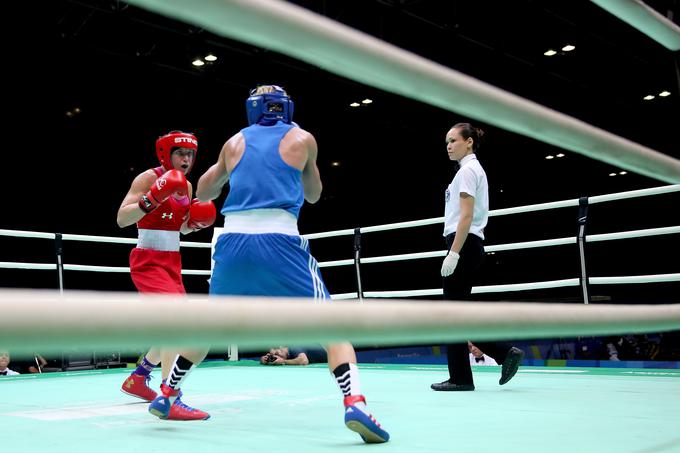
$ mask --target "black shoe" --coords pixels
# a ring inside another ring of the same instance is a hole
[[[436,391],[471,391],[475,390],[474,384],[455,384],[450,382],[447,380],[440,383],[435,383],[431,385],[431,388]]]
[[[518,370],[523,358],[525,354],[523,350],[515,347],[511,347],[502,365],[501,377],[498,384],[503,385],[510,381],[514,377]]]

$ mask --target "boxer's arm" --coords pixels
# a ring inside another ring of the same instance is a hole
[[[123,228],[133,224],[140,220],[146,213],[140,207],[138,203],[140,198],[147,192],[157,177],[155,173],[151,170],[147,170],[139,175],[134,179],[128,192],[122,202],[117,214],[117,223],[119,227]]]
[[[322,184],[319,171],[317,165],[317,161],[318,149],[316,141],[312,135],[308,133],[305,139],[305,144],[307,148],[307,161],[303,170],[302,179],[304,190],[304,196],[306,201],[313,204],[317,202],[320,198],[322,190]]]
[[[189,225],[190,217],[190,212],[189,210],[185,216],[184,221],[180,228],[180,233],[184,235],[188,234],[196,230],[192,229]],[[190,201],[192,199],[193,189],[193,188],[192,184],[188,181],[187,182],[188,196]]]
[[[234,136],[223,145],[219,156],[217,162],[208,169],[199,179],[196,192],[196,196],[200,201],[205,202],[213,200],[219,197],[224,186],[229,181],[229,175],[227,167],[227,157],[229,153],[233,153],[234,141]]]

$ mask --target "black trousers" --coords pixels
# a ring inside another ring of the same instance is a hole
[[[460,256],[457,266],[453,274],[443,279],[443,300],[454,300],[459,301],[471,299],[471,290],[485,257],[482,238],[469,233],[459,254]],[[450,382],[457,384],[473,384],[473,378],[469,358],[469,351],[467,342],[463,343],[455,343],[446,345],[447,358]],[[496,360],[499,364],[503,363],[511,346],[504,342],[476,342],[472,339],[470,340],[483,352]],[[447,249],[450,250],[455,237],[455,233],[446,236]]]

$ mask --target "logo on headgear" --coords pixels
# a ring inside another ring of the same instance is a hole
[[[182,143],[189,143],[194,145],[197,146],[197,140],[193,139],[189,137],[175,137],[174,142],[175,144]]]
[[[266,125],[272,125],[280,121],[291,125],[294,109],[294,103],[283,88],[275,85],[265,85],[251,90],[250,95],[246,101],[247,116],[249,125],[257,124]],[[260,92],[262,87],[268,88],[270,92]]]

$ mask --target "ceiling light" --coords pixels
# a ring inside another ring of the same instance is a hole
[[[645,100],[651,100],[655,98],[656,97],[652,95],[648,95],[643,98]]]
[[[213,62],[217,60],[217,58],[216,56],[212,54],[207,54],[204,59],[205,59],[206,61]]]
[[[571,51],[575,49],[575,46],[571,45],[566,45],[561,49],[566,52]]]
[[[669,91],[665,91],[665,90],[660,93],[659,94],[660,97],[666,97],[670,95],[671,93]]]
[[[367,98],[361,101],[364,104],[371,104],[373,101],[370,99]]]
[[[551,155],[544,156],[546,157],[544,158],[549,160],[554,158],[554,156],[552,155]]]
[[[333,167],[337,167],[340,166],[340,162],[336,161],[332,161],[334,162],[331,162],[331,166]]]
[[[561,153],[559,153],[555,156],[559,158],[566,156],[564,155],[566,154]]]
[[[359,103],[355,102],[354,102],[350,104],[350,107],[359,107],[360,105]]]
[[[193,67],[194,66],[199,67],[204,65],[206,63],[199,59],[197,59],[192,62]]]
[[[626,175],[627,173],[627,171],[621,171],[620,170],[619,175]]]
[[[616,173],[610,173],[609,175],[610,177],[615,176],[618,174]]]
[[[550,49],[545,52],[544,53],[545,56],[553,56],[557,54],[558,53],[554,50]]]

